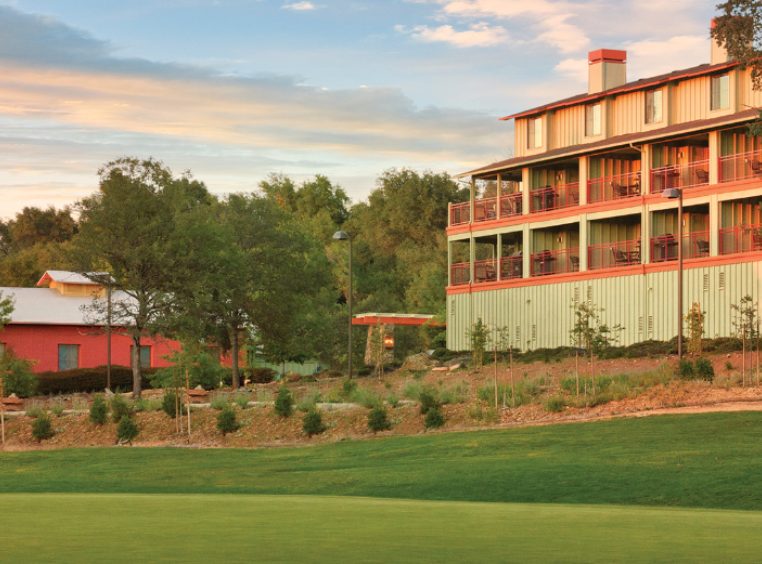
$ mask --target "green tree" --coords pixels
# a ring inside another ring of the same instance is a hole
[[[581,302],[573,302],[574,318],[574,324],[570,332],[573,346],[577,349],[585,350],[589,360],[591,385],[593,394],[595,393],[595,357],[618,340],[618,333],[624,329],[619,325],[611,327],[601,321],[602,309],[590,302]],[[579,396],[579,372],[577,368],[576,373],[576,392]],[[584,392],[587,396],[587,381],[585,381]]]
[[[749,342],[753,343],[759,339],[759,326],[758,303],[753,301],[753,298],[749,295],[745,295],[740,300],[738,304],[731,304],[731,309],[734,313],[734,318],[732,322],[736,334],[742,343],[742,386],[746,386],[746,365],[747,349]]]

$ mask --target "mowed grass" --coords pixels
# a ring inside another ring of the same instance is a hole
[[[0,533],[0,560],[10,562],[389,562],[618,562],[758,561],[762,543],[762,513],[698,509],[636,508],[610,506],[474,503],[303,496],[88,494],[0,494],[0,513],[4,518]]]
[[[216,493],[355,496],[425,500],[636,505],[762,510],[762,413],[747,412],[681,416],[668,416],[520,429],[423,435],[337,443],[311,447],[250,450],[221,450],[111,448],[9,453],[0,454],[0,492],[157,493]]]

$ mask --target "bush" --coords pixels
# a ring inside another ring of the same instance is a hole
[[[230,405],[229,399],[226,394],[217,394],[212,397],[210,404],[211,408],[219,411]]]
[[[110,404],[112,419],[115,423],[120,423],[123,418],[131,416],[131,409],[129,404],[122,395],[117,394],[112,397]]]
[[[62,402],[59,401],[54,403],[50,409],[53,414],[58,417],[62,416],[64,412],[64,406]]]
[[[54,436],[51,419],[47,413],[41,413],[34,421],[32,425],[32,435],[39,443],[43,440],[48,439]]]
[[[370,410],[368,417],[368,428],[375,433],[381,431],[391,429],[391,423],[388,418],[386,409],[381,406],[377,406]]]
[[[399,404],[399,400],[394,394],[390,394],[387,398],[386,401],[392,408],[396,408]]]
[[[174,387],[181,383],[185,384],[186,366],[188,373],[188,379],[191,389],[200,386],[206,390],[212,390],[219,387],[220,383],[232,378],[229,370],[220,365],[219,358],[206,351],[202,351],[196,354],[188,355],[179,354],[175,355],[170,359],[178,363],[174,366],[157,370],[149,377],[151,384],[154,388],[163,388]]]
[[[275,412],[282,417],[289,417],[293,413],[294,401],[293,397],[290,391],[287,387],[284,386],[279,389],[278,394],[275,400],[274,407]]]
[[[347,398],[353,394],[357,388],[357,384],[355,380],[348,379],[343,382],[342,387],[342,391],[341,393],[344,398]]]
[[[247,376],[251,383],[263,384],[272,382],[275,378],[276,372],[270,368],[259,367],[261,368],[251,368],[247,370]]]
[[[305,412],[305,413],[315,408],[316,404],[321,400],[321,395],[318,391],[303,397],[298,403],[296,407],[298,411]]]
[[[559,396],[552,396],[547,399],[545,405],[546,411],[555,413],[563,411],[565,406],[565,402],[563,398]]]
[[[171,391],[165,390],[162,399],[161,408],[170,418],[175,418],[178,413],[181,414],[184,412],[184,406],[182,401],[180,400],[178,406],[177,401],[178,397],[175,391]]]
[[[357,388],[351,395],[350,399],[355,403],[357,403],[368,409],[381,405],[382,401],[378,394],[371,390],[363,388]]]
[[[36,375],[38,383],[38,393],[48,395],[67,393],[101,392],[107,387],[106,366],[92,368],[83,368],[57,372],[44,372]],[[132,389],[132,372],[129,367],[121,366],[112,366],[111,373],[111,383],[112,389]],[[144,388],[151,388],[150,379],[155,369],[143,368]]]
[[[3,375],[5,395],[15,394],[19,397],[26,398],[34,395],[38,388],[38,379],[31,371],[32,363],[27,360],[14,357],[8,350],[0,361],[0,370]]]
[[[715,375],[713,365],[708,359],[704,358],[698,358],[695,362],[695,372],[698,377],[706,381],[711,382],[713,381]]]
[[[693,369],[693,365],[689,360],[685,359],[681,359],[678,364],[677,370],[679,378],[684,379],[692,379],[694,374]]]
[[[220,412],[217,417],[217,429],[222,432],[223,435],[237,431],[240,427],[235,411],[230,405],[226,405]]]
[[[163,409],[163,396],[162,399],[152,399],[140,398],[134,401],[133,408],[135,412],[158,411]]]
[[[98,395],[93,400],[89,413],[89,418],[91,422],[97,425],[102,425],[106,423],[108,416],[108,407],[102,395]]]
[[[117,439],[119,443],[127,443],[131,444],[132,440],[138,436],[139,430],[135,421],[127,415],[123,415],[119,421],[117,428]]]
[[[438,409],[440,404],[434,393],[428,390],[424,390],[419,394],[420,410],[420,414],[426,414],[433,409]]]
[[[424,420],[424,425],[426,429],[438,428],[444,425],[445,420],[444,416],[438,406],[434,406],[429,409],[426,413]]]
[[[303,419],[303,430],[306,435],[310,437],[324,432],[327,428],[323,423],[321,414],[318,410],[312,409],[306,413]]]
[[[248,394],[240,393],[235,395],[234,399],[234,403],[239,406],[239,408],[243,410],[247,408],[250,399]]]

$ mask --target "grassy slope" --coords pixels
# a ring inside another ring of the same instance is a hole
[[[626,508],[613,506],[492,504],[319,497],[186,495],[42,494],[0,494],[0,512],[4,517],[0,535],[3,562],[247,562],[254,561],[359,562],[427,562],[524,561],[609,562],[756,561],[762,548],[762,513],[709,510]]]
[[[255,450],[95,449],[0,454],[0,492],[233,493],[339,495],[439,500],[684,506],[762,510],[762,413],[729,413],[686,416],[670,416],[524,429],[442,434],[341,443],[316,447]]]

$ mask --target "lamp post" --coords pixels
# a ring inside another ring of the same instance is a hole
[[[352,240],[350,236],[347,232],[341,230],[334,233],[333,240],[348,241],[349,248],[348,269],[348,286],[347,301],[349,313],[348,320],[348,378],[352,379],[352,321],[353,317],[352,302],[352,288],[353,284],[352,261]]]
[[[678,261],[677,284],[677,305],[678,325],[677,348],[678,359],[682,359],[683,353],[682,343],[683,339],[683,253],[682,249],[683,227],[683,190],[680,188],[669,188],[662,192],[663,197],[678,200],[678,226],[677,243]]]

